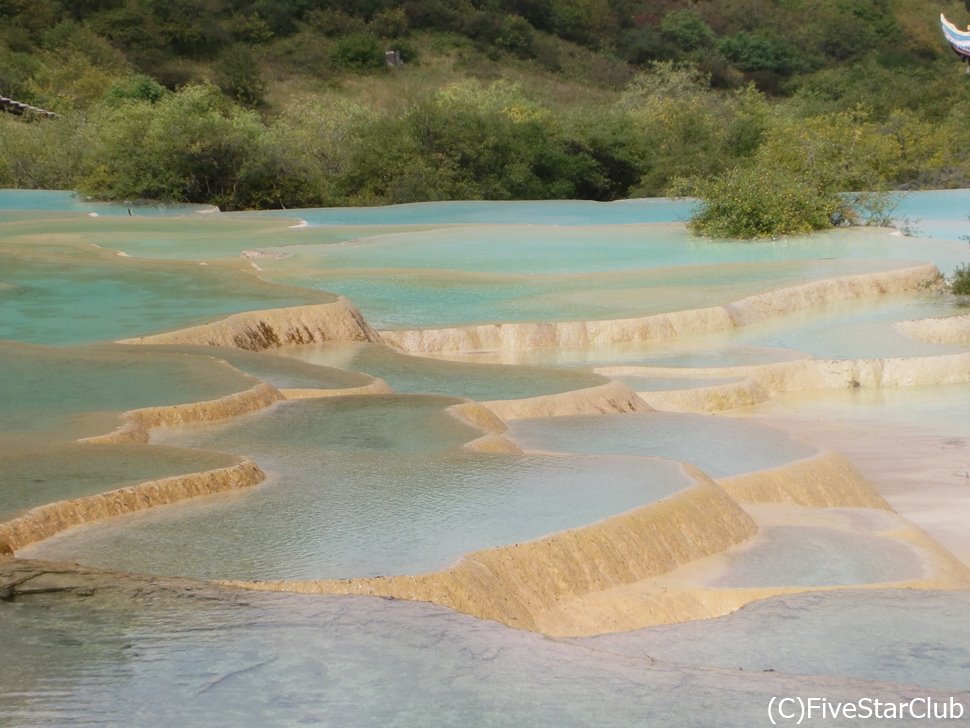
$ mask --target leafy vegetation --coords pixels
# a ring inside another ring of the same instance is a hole
[[[964,19],[964,3],[908,0],[662,0],[414,0],[402,5],[383,0],[178,0],[163,3],[145,0],[0,0],[0,93],[60,113],[58,120],[33,123],[11,117],[0,119],[0,186],[74,188],[105,198],[209,202],[228,208],[392,203],[434,199],[584,198],[601,200],[668,194],[697,194],[704,202],[693,229],[714,236],[769,237],[843,224],[886,221],[884,190],[970,186],[969,82],[938,31],[937,12]],[[383,59],[386,50],[398,50],[406,65],[389,69]]]
[[[970,296],[970,264],[960,264],[954,269],[954,273],[950,282],[950,289],[953,294],[964,296]]]

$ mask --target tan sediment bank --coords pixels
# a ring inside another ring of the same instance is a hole
[[[718,484],[732,497],[742,503],[785,503],[818,508],[841,507],[852,507],[893,510],[877,491],[844,457],[832,451],[823,451],[814,456],[777,467],[741,475],[717,479]]]
[[[394,391],[385,381],[379,378],[373,378],[373,381],[369,384],[358,387],[332,389],[318,388],[280,388],[279,391],[285,400],[293,400],[376,394],[390,394]]]
[[[483,550],[466,555],[455,567],[424,575],[309,581],[222,582],[231,585],[255,589],[306,593],[365,594],[432,602],[478,617],[495,620],[520,629],[539,630],[542,615],[562,602],[593,592],[667,573],[682,564],[721,551],[748,538],[758,531],[754,521],[719,486],[691,466],[685,466],[696,484],[665,499],[585,527],[569,530],[528,542]]]
[[[691,466],[685,466],[696,484],[671,497],[597,523],[528,542],[469,553],[454,567],[425,575],[309,581],[223,582],[233,586],[262,590],[330,594],[364,594],[432,602],[479,617],[551,635],[586,635],[724,615],[750,602],[780,594],[825,589],[830,587],[712,588],[689,584],[671,574],[747,541],[757,533],[757,524],[734,498],[753,503],[789,503],[814,509],[835,507],[893,511],[869,483],[840,455],[827,452],[777,468],[714,481]],[[970,588],[970,572],[922,532],[899,518],[905,526],[894,536],[912,542],[934,556],[934,573],[925,579],[892,583],[913,588]],[[871,589],[884,585],[858,585]]]
[[[260,467],[243,457],[240,463],[229,467],[154,480],[82,498],[60,501],[36,507],[16,518],[0,524],[0,556],[43,540],[71,527],[101,519],[130,513],[195,497],[257,485],[265,477]],[[377,379],[363,387],[336,390],[310,389],[284,390],[289,396],[263,382],[249,390],[207,402],[145,408],[123,413],[123,425],[110,433],[80,440],[87,443],[147,442],[153,427],[197,424],[223,420],[257,411],[285,399],[321,398],[333,396],[389,393],[393,390],[382,380]],[[522,452],[519,447],[500,435],[508,428],[503,421],[481,404],[468,401],[448,408],[450,414],[486,434],[468,443],[465,447],[488,452]]]
[[[649,412],[653,409],[640,397],[621,382],[614,381],[594,387],[566,392],[520,399],[488,401],[484,403],[489,409],[503,419],[513,419],[606,413],[641,412]]]
[[[748,297],[722,306],[658,314],[636,318],[593,321],[518,323],[500,323],[429,329],[381,331],[383,341],[411,353],[494,351],[515,351],[545,347],[559,347],[565,349],[582,349],[593,345],[658,340],[722,331],[831,302],[918,290],[939,279],[939,270],[931,263],[908,268],[815,281]]]
[[[906,545],[919,560],[924,570],[923,576],[893,581],[830,585],[783,585],[750,587],[710,586],[711,579],[715,580],[729,568],[731,553],[747,547],[754,539],[724,552],[700,559],[661,576],[582,595],[552,607],[539,618],[539,631],[557,637],[578,636],[625,631],[656,625],[723,616],[755,601],[785,594],[844,590],[911,589],[970,589],[970,570],[916,527],[895,514],[887,514],[895,525],[876,534],[894,542]],[[793,526],[816,525],[818,521],[831,520],[832,514],[851,522],[866,511],[854,508],[835,512],[824,509],[808,509],[810,514],[802,513],[791,522]],[[756,519],[761,528],[771,524],[762,518],[759,507]],[[837,528],[847,533],[858,532],[853,527]]]
[[[688,379],[702,377],[742,378],[740,382],[689,389],[642,392],[637,393],[651,406],[662,410],[696,412],[710,412],[747,406],[766,401],[775,395],[789,392],[864,387],[894,387],[969,383],[970,379],[970,352],[934,356],[851,360],[827,360],[807,359],[750,366],[714,368],[610,367],[596,368],[595,372],[609,376],[638,375]]]
[[[463,447],[480,452],[505,453],[522,453],[521,447],[502,435],[508,429],[506,423],[490,409],[475,401],[468,401],[448,407],[446,411],[455,418],[483,432],[482,436],[466,443]]]
[[[0,524],[0,552],[3,545],[13,551],[48,538],[68,528],[104,518],[131,513],[193,497],[253,486],[264,480],[264,474],[253,462],[243,459],[240,463],[225,468],[149,481],[132,486],[95,495],[38,506],[18,517]]]
[[[894,324],[894,328],[900,333],[911,338],[932,343],[946,343],[970,345],[970,313],[959,315],[944,317],[902,321]]]
[[[85,438],[80,441],[100,444],[106,444],[122,442],[148,442],[150,430],[157,427],[196,424],[224,420],[257,411],[284,399],[284,394],[270,385],[261,383],[248,390],[213,400],[187,404],[160,406],[132,410],[122,414],[123,424],[111,432],[104,435]]]
[[[259,351],[291,344],[321,343],[331,341],[355,341],[380,343],[381,337],[366,321],[360,312],[342,296],[337,301],[321,304],[244,312],[210,323],[165,333],[123,340],[118,343],[159,345],[168,344],[182,344],[227,346],[250,351]]]

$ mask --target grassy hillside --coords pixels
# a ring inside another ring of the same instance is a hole
[[[372,90],[379,104],[401,87],[400,80],[384,67],[383,52],[392,48],[402,52],[409,84],[422,88],[468,77],[489,78],[513,76],[557,102],[556,85],[573,94],[576,88],[618,91],[640,70],[661,59],[689,63],[709,74],[715,88],[732,88],[751,82],[770,95],[784,96],[830,83],[829,73],[863,61],[881,69],[912,71],[952,58],[939,33],[937,14],[943,10],[959,23],[970,18],[964,3],[915,0],[595,0],[413,0],[409,2],[322,0],[0,0],[0,92],[59,112],[95,103],[126,74],[145,74],[172,91],[189,83],[212,82],[243,103],[279,111],[293,94],[344,88]]]
[[[105,198],[156,198],[215,203],[227,208],[332,204],[373,204],[429,199],[571,197],[598,199],[720,189],[711,182],[741,184],[746,169],[770,167],[833,189],[970,185],[966,121],[968,81],[937,27],[941,10],[959,24],[970,20],[966,3],[887,0],[413,0],[409,2],[313,0],[0,0],[0,94],[59,112],[59,120],[34,123],[12,117],[0,118],[0,186],[77,188]],[[818,219],[844,214],[812,197]],[[390,69],[383,56],[390,49],[400,52],[405,65]]]

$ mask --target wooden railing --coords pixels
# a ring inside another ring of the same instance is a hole
[[[6,97],[0,96],[0,110],[17,115],[24,116],[33,116],[43,118],[56,118],[57,114],[53,112],[20,102],[14,100]]]

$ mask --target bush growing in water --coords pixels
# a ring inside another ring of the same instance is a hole
[[[951,292],[957,295],[966,296],[970,296],[970,264],[961,264],[955,268],[950,287]]]
[[[717,237],[758,238],[801,233],[845,224],[886,224],[889,205],[888,197],[879,191],[887,189],[887,181],[898,166],[901,153],[899,141],[885,134],[861,112],[840,112],[817,117],[776,122],[749,160],[713,178],[682,182],[672,190],[677,194],[695,194],[701,198],[701,209],[688,224],[696,233]]]
[[[716,178],[702,182],[693,189],[702,201],[701,210],[689,221],[689,227],[695,234],[724,238],[767,238],[787,234],[805,233],[830,227],[842,204],[838,195],[822,190],[811,181],[793,177],[775,168],[765,168],[754,165],[735,168]]]

